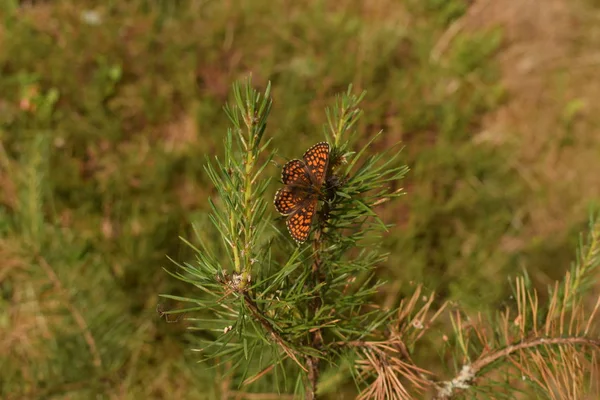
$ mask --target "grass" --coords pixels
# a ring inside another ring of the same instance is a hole
[[[504,78],[507,66],[496,59],[503,51],[503,29],[493,28],[462,30],[443,47],[447,29],[465,16],[467,1],[382,1],[369,5],[357,1],[297,3],[257,1],[228,2],[158,1],[106,2],[105,6],[64,1],[5,6],[0,34],[0,329],[7,333],[0,338],[0,396],[11,398],[86,398],[96,395],[123,398],[213,398],[229,388],[214,383],[223,371],[196,364],[186,345],[185,323],[167,324],[156,314],[157,293],[183,293],[190,288],[170,278],[161,268],[171,266],[165,255],[184,261],[191,254],[177,236],[191,238],[191,222],[203,221],[212,191],[203,170],[206,155],[219,154],[227,120],[221,108],[228,97],[231,82],[252,73],[256,85],[272,81],[274,105],[268,131],[280,153],[279,164],[320,140],[325,107],[352,82],[357,91],[367,89],[360,129],[366,142],[376,131],[385,131],[373,152],[402,140],[411,171],[404,200],[380,209],[385,221],[398,224],[384,240],[391,256],[380,270],[391,282],[381,301],[393,303],[410,290],[409,282],[421,282],[446,298],[474,307],[491,309],[508,300],[508,276],[526,268],[540,288],[563,273],[574,250],[574,240],[587,216],[584,205],[599,199],[598,182],[585,167],[557,192],[553,182],[571,164],[551,161],[562,154],[573,159],[582,153],[590,161],[598,140],[580,133],[597,126],[590,109],[594,105],[591,90],[572,94],[576,75],[549,73],[556,84],[549,89],[568,98],[547,113],[560,121],[542,143],[528,115],[520,115],[503,128],[513,139],[489,140],[489,117],[507,109],[518,96]],[[274,164],[269,172],[277,177],[280,168]]]

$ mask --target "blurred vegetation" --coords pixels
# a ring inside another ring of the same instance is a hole
[[[477,140],[482,117],[507,100],[493,56],[502,44],[502,30],[494,29],[458,34],[446,44],[443,33],[468,10],[468,0],[437,0],[310,2],[162,0],[109,1],[100,6],[91,1],[8,1],[0,8],[0,328],[0,396],[7,398],[88,398],[97,394],[121,398],[214,398],[220,391],[222,368],[205,369],[188,350],[184,322],[167,324],[156,312],[159,293],[182,294],[190,288],[169,277],[162,268],[172,268],[165,255],[181,261],[192,255],[178,237],[192,238],[191,223],[206,225],[207,198],[213,194],[203,169],[206,157],[219,153],[227,122],[222,110],[232,82],[251,73],[255,84],[263,87],[271,80],[274,103],[267,132],[281,156],[269,171],[279,177],[280,165],[321,139],[326,106],[352,82],[357,92],[367,89],[360,126],[365,142],[381,129],[384,139],[372,147],[374,152],[400,140],[405,144],[405,162],[411,167],[403,200],[380,210],[384,221],[396,224],[384,241],[390,257],[379,273],[391,281],[380,300],[392,305],[416,282],[466,306],[493,309],[510,300],[507,277],[526,269],[537,286],[563,275],[587,216],[583,213],[562,235],[528,237],[525,230],[535,195],[540,208],[548,198],[528,185],[510,160],[515,144]],[[569,122],[580,107],[574,102],[563,115]],[[168,309],[178,304],[159,304]]]

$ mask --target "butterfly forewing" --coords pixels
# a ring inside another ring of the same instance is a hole
[[[309,186],[310,184],[310,179],[306,167],[305,162],[301,160],[296,159],[292,160],[285,164],[282,170],[282,181],[284,185],[290,185]]]
[[[286,223],[287,227],[293,239],[300,243],[304,242],[308,238],[313,218],[316,212],[317,200],[315,199],[309,199],[299,208],[287,218]]]
[[[316,181],[315,184],[320,185],[323,183],[327,170],[328,164],[330,147],[327,142],[320,142],[308,149],[303,156],[303,158],[308,168],[314,176]]]

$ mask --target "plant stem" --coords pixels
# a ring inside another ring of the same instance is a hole
[[[272,337],[275,341],[289,357],[293,360],[306,372],[308,372],[306,368],[302,364],[296,356],[302,356],[302,354],[291,348],[272,325],[262,314],[253,298],[252,298],[248,292],[244,292],[243,294],[246,304],[255,318],[258,320],[263,327]]]
[[[321,262],[322,234],[326,219],[329,212],[329,204],[325,201],[319,217],[319,219],[312,244],[313,250],[312,275],[312,288],[316,287],[320,284],[321,278]],[[308,375],[309,384],[307,388],[306,395],[307,400],[317,400],[317,385],[320,369],[319,370],[320,361],[318,357],[306,356],[306,363],[309,370]],[[311,303],[310,310],[312,317],[316,315],[323,303],[322,294],[320,290]],[[315,329],[311,334],[311,346],[318,351],[321,346],[323,341],[320,329]]]
[[[244,219],[243,248],[241,249],[243,258],[242,277],[242,285],[245,285],[249,273],[250,263],[250,249],[252,237],[252,216],[251,214],[252,208],[251,204],[252,200],[252,177],[255,158],[252,149],[248,149],[245,165],[245,183],[244,204],[242,209],[245,211]],[[254,135],[253,128],[249,128],[249,133],[251,137]],[[250,140],[251,145],[255,144]]]

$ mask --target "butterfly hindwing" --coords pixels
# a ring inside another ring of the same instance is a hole
[[[297,190],[289,186],[285,186],[277,191],[276,196],[275,194],[274,204],[278,212],[283,215],[288,215],[295,211],[301,204],[304,200],[304,196]]]
[[[317,200],[315,199],[309,199],[300,207],[287,218],[286,223],[288,229],[293,239],[300,243],[304,242],[308,238],[313,218],[316,212]]]

